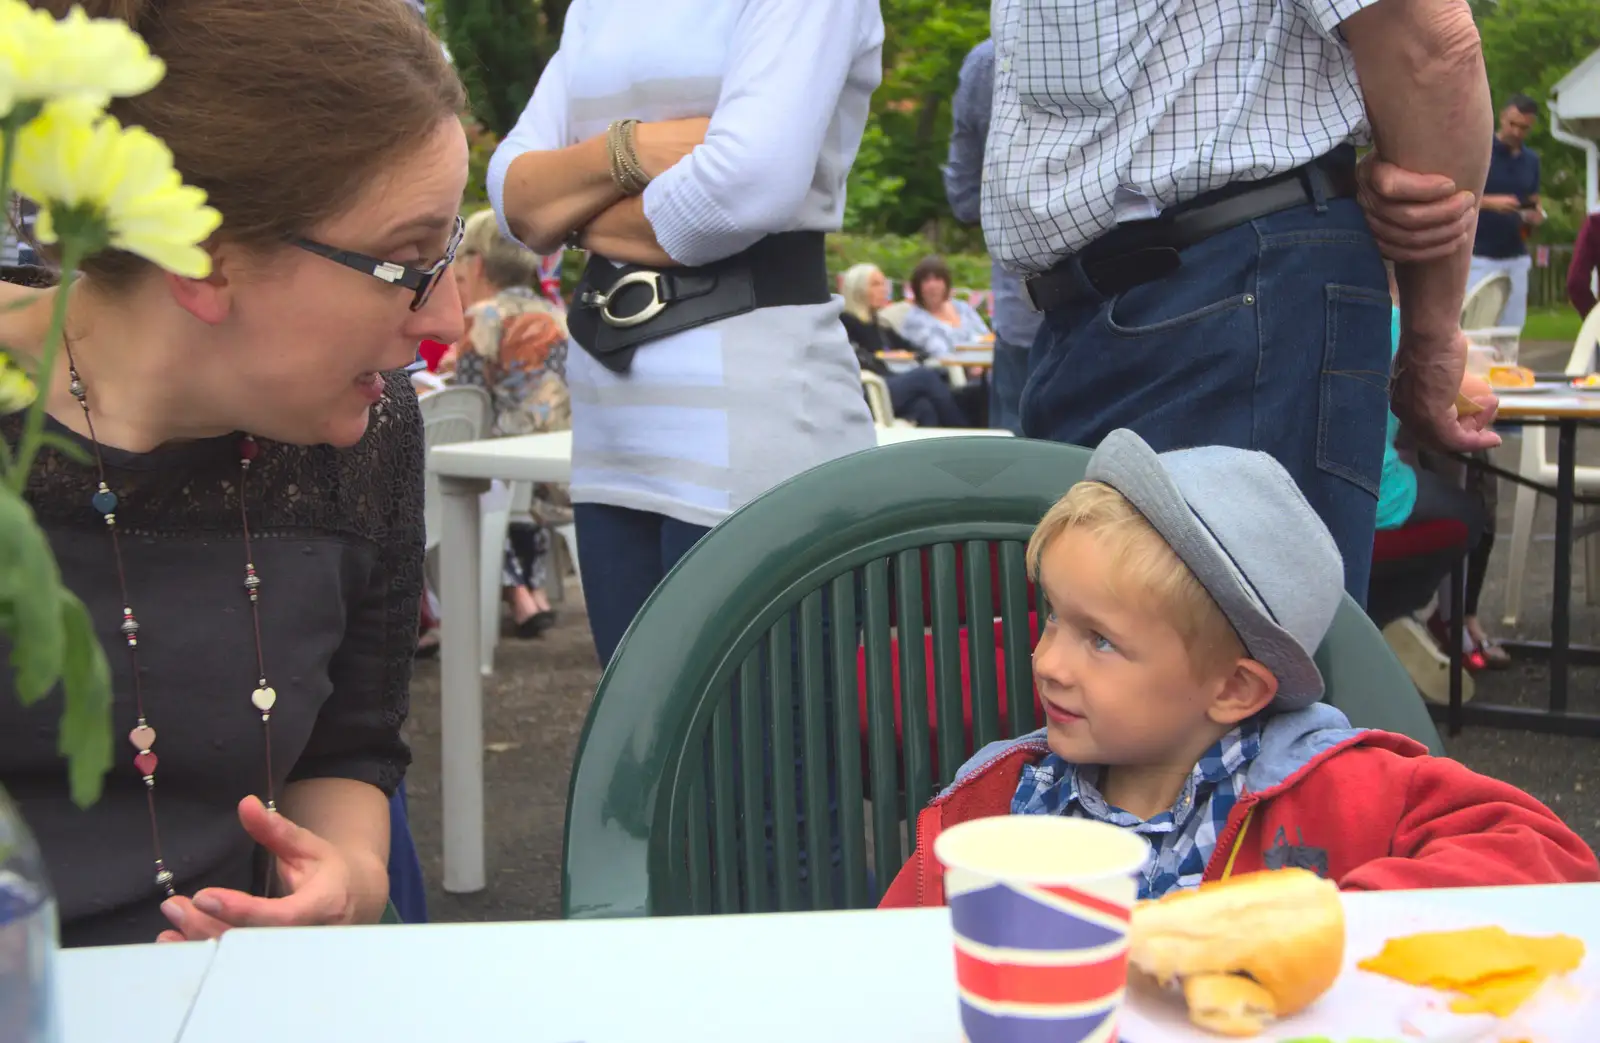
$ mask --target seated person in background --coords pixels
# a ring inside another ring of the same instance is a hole
[[[944,376],[935,369],[920,366],[905,372],[893,373],[877,355],[880,351],[906,349],[895,332],[877,321],[877,312],[888,304],[888,282],[881,270],[870,264],[857,264],[843,274],[844,309],[841,320],[863,370],[883,378],[888,388],[894,414],[923,427],[969,427],[973,423],[958,405]]]
[[[566,430],[571,428],[570,402],[564,376],[568,336],[563,315],[534,288],[542,271],[540,256],[501,234],[493,212],[485,209],[469,218],[452,268],[465,310],[466,335],[447,355],[442,367],[453,367],[453,383],[482,387],[489,393],[493,407],[492,436],[508,436]],[[503,583],[518,637],[538,637],[557,621],[546,591],[550,547],[547,527],[514,521],[509,528]],[[532,514],[551,525],[570,521],[570,505],[563,490],[543,484],[536,489]]]
[[[930,356],[947,355],[958,347],[974,344],[990,335],[990,330],[979,313],[970,305],[951,296],[952,278],[948,267],[942,258],[933,255],[918,263],[909,280],[915,306],[908,311],[900,327],[900,333],[913,347]]]
[[[1463,553],[1471,556],[1473,565],[1487,565],[1487,552],[1494,538],[1492,521],[1477,497],[1433,471],[1411,466],[1396,449],[1399,420],[1391,412],[1389,416],[1375,527],[1381,532],[1443,519],[1459,520],[1466,529],[1466,541],[1460,549],[1375,562],[1369,587],[1367,611],[1425,697],[1437,702],[1448,701],[1448,675],[1438,668],[1445,655],[1430,633],[1411,616],[1426,607]],[[1471,399],[1493,394],[1483,379],[1467,374],[1461,392]],[[1400,326],[1399,306],[1393,309],[1392,350],[1398,350]],[[1391,293],[1398,299],[1391,268]],[[1478,568],[1480,588],[1483,569]]]
[[[1333,621],[1343,595],[1343,565],[1331,536],[1281,465],[1265,453],[1216,446],[1157,454],[1132,431],[1111,432],[1094,452],[1085,477],[1041,520],[1028,547],[1029,564],[1051,612],[1035,652],[1033,671],[1049,724],[1044,730],[980,750],[917,822],[918,847],[881,902],[888,907],[944,903],[943,875],[931,847],[944,826],[1005,813],[1087,817],[1133,830],[1150,841],[1155,855],[1141,873],[1140,899],[1263,868],[1303,867],[1352,890],[1600,880],[1600,867],[1588,846],[1541,803],[1506,783],[1483,777],[1401,735],[1357,728],[1322,699],[1325,685],[1312,657]]]

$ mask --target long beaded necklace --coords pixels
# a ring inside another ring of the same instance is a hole
[[[106,469],[84,386],[68,341],[66,346],[69,374],[69,392],[82,409],[98,474],[97,490],[91,498],[91,506],[103,517],[111,542],[123,608],[119,629],[126,641],[137,719],[127,738],[136,752],[131,762],[145,784],[155,870],[154,882],[167,898],[175,896],[174,875],[164,858],[156,809],[155,778],[159,760],[153,749],[157,735],[146,709],[138,656],[140,625],[131,606],[116,519],[118,499],[106,481]],[[259,597],[262,584],[254,564],[246,497],[246,483],[252,462],[260,448],[252,437],[244,434],[239,443],[239,506],[246,562],[243,585],[250,607],[259,679],[250,696],[251,705],[260,713],[265,751],[265,808],[276,812],[271,747],[271,713],[277,697],[266,676],[259,615]],[[273,871],[269,864],[267,875],[269,896]]]

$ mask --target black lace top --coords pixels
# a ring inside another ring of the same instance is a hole
[[[300,447],[262,441],[244,490],[260,587],[261,638],[269,681],[277,692],[271,735],[276,787],[303,778],[338,777],[365,781],[392,793],[410,760],[400,729],[405,716],[422,581],[423,519],[423,435],[416,398],[407,377],[391,374],[365,437],[354,448]],[[254,847],[236,819],[239,799],[263,792],[266,763],[259,713],[249,703],[258,669],[244,580],[237,436],[168,445],[143,455],[103,449],[116,506],[130,598],[139,621],[140,661],[149,724],[157,731],[156,805],[165,857],[182,895],[213,885],[260,892]],[[46,449],[30,478],[27,498],[49,537],[66,584],[88,605],[113,672],[113,764],[101,801],[80,811],[68,799],[64,764],[56,750],[58,696],[24,711],[15,696],[10,668],[0,669],[0,783],[13,795],[42,847],[60,905],[63,945],[149,942],[168,925],[159,910],[143,781],[131,764],[135,751],[125,737],[136,721],[114,563],[104,521],[89,503],[97,482],[93,468]],[[0,437],[16,443],[21,414],[0,418]],[[56,424],[55,431],[87,447],[87,442]],[[0,641],[0,665],[10,656]]]

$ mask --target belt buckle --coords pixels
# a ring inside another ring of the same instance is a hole
[[[604,293],[592,290],[586,292],[583,296],[583,303],[598,310],[600,316],[608,325],[618,328],[629,328],[643,324],[662,312],[668,303],[664,298],[665,291],[661,273],[652,270],[630,272],[621,277]],[[634,285],[645,285],[651,287],[652,300],[636,314],[625,316],[616,316],[609,310],[612,300],[622,288]]]

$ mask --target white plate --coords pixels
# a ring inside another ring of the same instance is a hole
[[[1388,938],[1423,932],[1465,929],[1497,923],[1514,933],[1537,934],[1487,916],[1475,918],[1458,911],[1419,902],[1397,917],[1391,908],[1347,902],[1345,968],[1333,988],[1308,1009],[1283,1020],[1253,1039],[1261,1043],[1277,1043],[1308,1036],[1326,1036],[1338,1043],[1354,1038],[1414,1043],[1510,1043],[1526,1039],[1541,1043],[1578,1043],[1593,1038],[1592,1026],[1600,1019],[1600,979],[1592,969],[1599,962],[1591,953],[1576,973],[1551,983],[1511,1018],[1497,1019],[1487,1015],[1462,1016],[1448,1012],[1452,994],[1411,986],[1357,968],[1357,963],[1379,953]],[[1216,1043],[1223,1038],[1202,1031],[1190,1024],[1180,996],[1134,986],[1118,1026],[1122,1043]],[[1578,1029],[1585,1023],[1592,1028],[1585,1036]]]

